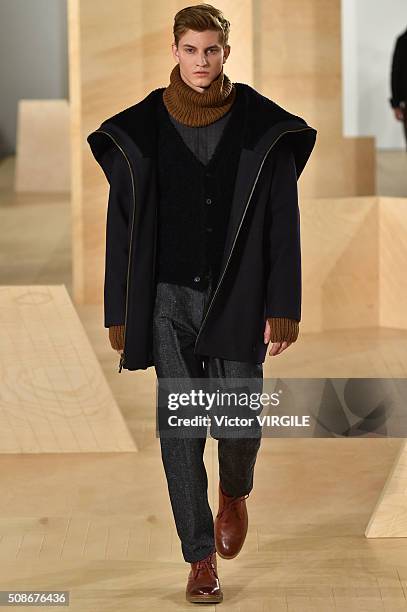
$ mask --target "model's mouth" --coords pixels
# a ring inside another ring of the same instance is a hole
[[[203,71],[199,71],[201,72],[197,72],[193,74],[200,75],[205,75],[210,73]]]

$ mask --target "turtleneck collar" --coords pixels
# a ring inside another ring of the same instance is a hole
[[[208,88],[202,93],[195,90],[182,80],[179,63],[177,63],[172,70],[170,76],[170,83],[165,89],[163,93],[163,101],[168,111],[177,121],[190,126],[206,126],[220,118],[229,111],[235,99],[236,93],[236,89],[234,85],[223,71],[223,64],[220,74],[213,80]]]

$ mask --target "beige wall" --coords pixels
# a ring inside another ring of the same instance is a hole
[[[254,41],[256,62],[255,73],[256,87],[268,96],[292,112],[303,116],[318,132],[316,147],[301,183],[302,194],[306,196],[323,197],[335,197],[373,194],[375,190],[374,163],[374,138],[342,138],[342,89],[340,0],[253,0],[255,14]]]

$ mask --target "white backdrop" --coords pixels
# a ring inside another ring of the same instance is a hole
[[[342,64],[343,86],[343,135],[348,136],[375,136],[377,149],[405,149],[402,123],[396,121],[388,100],[391,96],[390,77],[392,55],[396,38],[407,28],[407,0],[342,0]]]
[[[0,0],[0,87],[1,91],[0,114],[0,157],[14,154],[16,142],[17,101],[22,98],[35,99],[68,99],[68,87],[67,28],[66,0]]]

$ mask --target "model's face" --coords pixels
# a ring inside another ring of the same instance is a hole
[[[222,46],[219,41],[220,33],[216,31],[208,30],[201,32],[191,30],[187,30],[180,38],[177,48],[174,42],[172,45],[172,50],[174,58],[180,65],[180,70],[181,78],[192,88],[201,93],[210,86],[211,82],[219,75],[230,51],[230,45]]]

